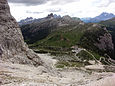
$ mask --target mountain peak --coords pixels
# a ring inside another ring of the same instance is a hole
[[[103,14],[108,14],[110,13],[104,12],[100,13]]]
[[[61,18],[61,16],[60,15],[56,15],[56,14],[51,13],[49,14],[48,15],[46,18]]]
[[[47,18],[53,18],[54,17],[53,13],[49,14],[48,14]]]
[[[111,16],[109,17],[114,16],[115,16],[113,13],[110,13],[104,12],[99,15],[100,16]]]

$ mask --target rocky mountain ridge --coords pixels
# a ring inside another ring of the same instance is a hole
[[[115,17],[115,15],[112,13],[102,12],[104,13],[102,13],[99,15],[93,18],[89,17],[83,18],[78,18],[81,20],[86,23],[96,23],[102,21],[108,20]],[[41,18],[35,19],[31,17],[27,17],[26,19],[23,19],[18,22],[20,24],[18,25],[23,25],[30,24],[34,22],[35,23],[36,22],[40,22],[40,21],[45,19],[46,18],[52,18],[50,17],[55,18],[62,18],[60,17],[62,16],[58,15],[52,13],[50,14],[46,17],[45,18]],[[73,17],[74,19],[78,17]]]
[[[62,16],[58,15],[52,13],[50,14],[46,17],[45,18],[41,18],[35,19],[37,18],[28,17],[25,19],[20,20],[18,23],[20,26],[33,23],[37,22],[41,22],[39,21],[51,18],[62,18],[60,17]]]

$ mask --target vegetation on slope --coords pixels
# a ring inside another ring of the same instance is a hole
[[[99,26],[95,27],[91,26],[94,24],[85,24],[87,25],[82,25],[67,27],[69,26],[63,27],[62,27],[58,30],[57,30],[50,34],[44,39],[36,42],[33,44],[31,44],[31,47],[35,47],[39,49],[48,49],[54,51],[59,51],[64,52],[62,51],[67,51],[71,50],[71,47],[75,45],[79,45],[78,46],[92,51],[96,53],[98,53],[103,56],[105,52],[104,50],[100,50],[95,44],[97,41],[98,43],[98,39],[101,35],[102,36],[106,33],[108,33],[103,29],[101,29],[103,28]]]
[[[106,46],[105,44],[101,44],[101,42],[99,41],[104,35],[105,33],[109,34],[108,33],[103,27],[98,24],[88,23],[90,24],[85,24],[82,22],[75,19],[71,20],[72,19],[68,16],[63,17],[65,18],[59,19],[48,19],[44,21],[44,20],[38,23],[28,24],[30,25],[25,25],[20,28],[22,28],[22,32],[26,41],[32,49],[33,49],[37,52],[41,52],[50,53],[53,55],[61,55],[59,54],[68,55],[73,55],[72,52],[72,46],[76,46],[77,45],[78,47],[86,49],[88,51],[95,56],[96,59],[98,59],[106,53],[109,55],[108,50],[106,49],[101,49],[97,46],[94,44],[98,43],[102,45]],[[91,58],[90,55],[88,55],[84,52],[80,56],[81,58],[83,54],[84,59]],[[84,57],[84,53],[87,55],[85,56]],[[75,22],[76,20],[78,21],[76,22]]]
[[[98,38],[101,36],[104,36],[105,33],[107,33],[105,30],[98,27],[99,28],[95,28],[85,31],[85,32],[80,41],[80,45],[84,48],[95,52],[103,56],[104,54],[105,53],[107,52],[104,50],[99,49],[95,44],[95,43],[99,42]]]

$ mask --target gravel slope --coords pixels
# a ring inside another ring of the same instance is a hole
[[[0,61],[0,86],[115,86],[115,73],[107,72],[97,73],[99,72],[92,72],[92,73],[81,70],[71,68],[67,69],[56,69],[55,66],[54,66],[57,61],[50,56],[51,55],[45,54],[39,54],[39,56],[43,62],[44,62],[52,68],[52,71],[54,71],[57,73],[51,73],[51,72],[47,70],[48,69],[42,66],[39,66],[38,68],[31,66],[24,65],[18,64],[7,63],[5,62]]]

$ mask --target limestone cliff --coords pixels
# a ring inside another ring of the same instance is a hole
[[[39,57],[31,50],[30,50],[24,42],[22,34],[20,29],[16,21],[12,16],[10,13],[10,9],[8,4],[7,1],[8,0],[0,0],[0,60],[12,62],[14,63],[29,64],[37,66],[41,64],[42,64],[42,63]]]

